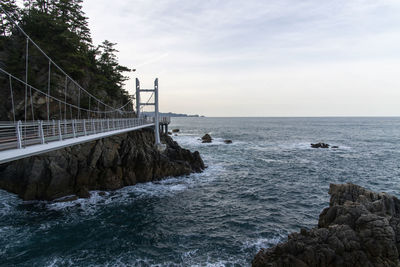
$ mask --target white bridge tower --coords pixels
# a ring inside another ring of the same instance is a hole
[[[136,78],[136,110],[137,116],[138,118],[142,117],[141,111],[141,107],[144,106],[154,106],[154,119],[155,127],[154,125],[155,139],[155,144],[159,150],[161,150],[165,149],[165,145],[161,144],[160,139],[160,133],[159,112],[159,106],[158,85],[158,78],[155,79],[154,84],[154,89],[141,89],[140,87],[140,83],[139,79]],[[146,103],[141,102],[140,92],[150,92],[155,95],[154,96],[154,102],[150,102],[149,103],[151,96],[149,99]]]

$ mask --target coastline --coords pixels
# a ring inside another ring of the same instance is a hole
[[[154,146],[154,134],[151,129],[142,130],[105,138],[95,141],[69,147],[9,163],[4,164],[0,166],[0,188],[18,194],[23,200],[53,200],[67,196],[74,195],[78,197],[90,197],[89,190],[114,190],[126,186],[144,182],[160,180],[164,177],[187,175],[193,172],[201,172],[205,167],[198,151],[193,153],[188,150],[182,148],[168,136],[162,136],[162,141],[168,146],[164,152],[159,152]]]

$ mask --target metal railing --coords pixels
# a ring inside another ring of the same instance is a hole
[[[25,123],[21,121],[15,122],[0,122],[0,150],[18,149],[33,145],[50,143],[67,139],[114,131],[146,125],[150,124],[154,124],[154,117],[146,117],[144,118],[129,118],[107,119],[94,119],[72,120],[29,121]],[[164,123],[170,123],[170,118],[164,117],[159,119]]]

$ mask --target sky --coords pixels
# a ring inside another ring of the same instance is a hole
[[[143,88],[152,88],[155,77],[159,77],[160,111],[214,116],[400,116],[400,0],[258,0],[192,1],[173,0],[84,0],[84,11],[88,17],[94,43],[99,44],[105,39],[117,43],[118,55],[121,64],[138,70],[128,75],[133,79],[127,82],[126,88],[134,94],[134,78],[139,78]]]

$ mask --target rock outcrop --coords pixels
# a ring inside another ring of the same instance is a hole
[[[400,266],[399,256],[400,242],[400,200],[395,197],[385,193],[375,193],[354,184],[345,184],[341,185],[331,184],[329,192],[331,196],[329,207],[323,210],[319,218],[318,227],[310,230],[303,229],[298,233],[289,234],[288,241],[269,249],[262,249],[255,257],[252,263],[253,267],[264,266],[385,266]]]
[[[211,143],[212,142],[212,138],[209,134],[205,134],[201,139],[202,139],[202,143]]]
[[[200,155],[197,151],[193,153],[188,150],[182,148],[168,136],[162,136],[162,142],[166,143],[167,147],[161,154],[154,145],[154,132],[149,128],[107,138],[46,153],[41,155],[23,159],[10,163],[0,165],[0,188],[18,194],[23,200],[51,200],[70,195],[76,195],[80,197],[89,197],[89,190],[114,190],[126,186],[160,179],[167,176],[176,176],[185,175],[195,172],[201,172],[205,167]]]
[[[312,142],[311,147],[314,148],[329,148],[330,146],[330,145],[325,143],[320,142],[318,143],[313,144]]]

